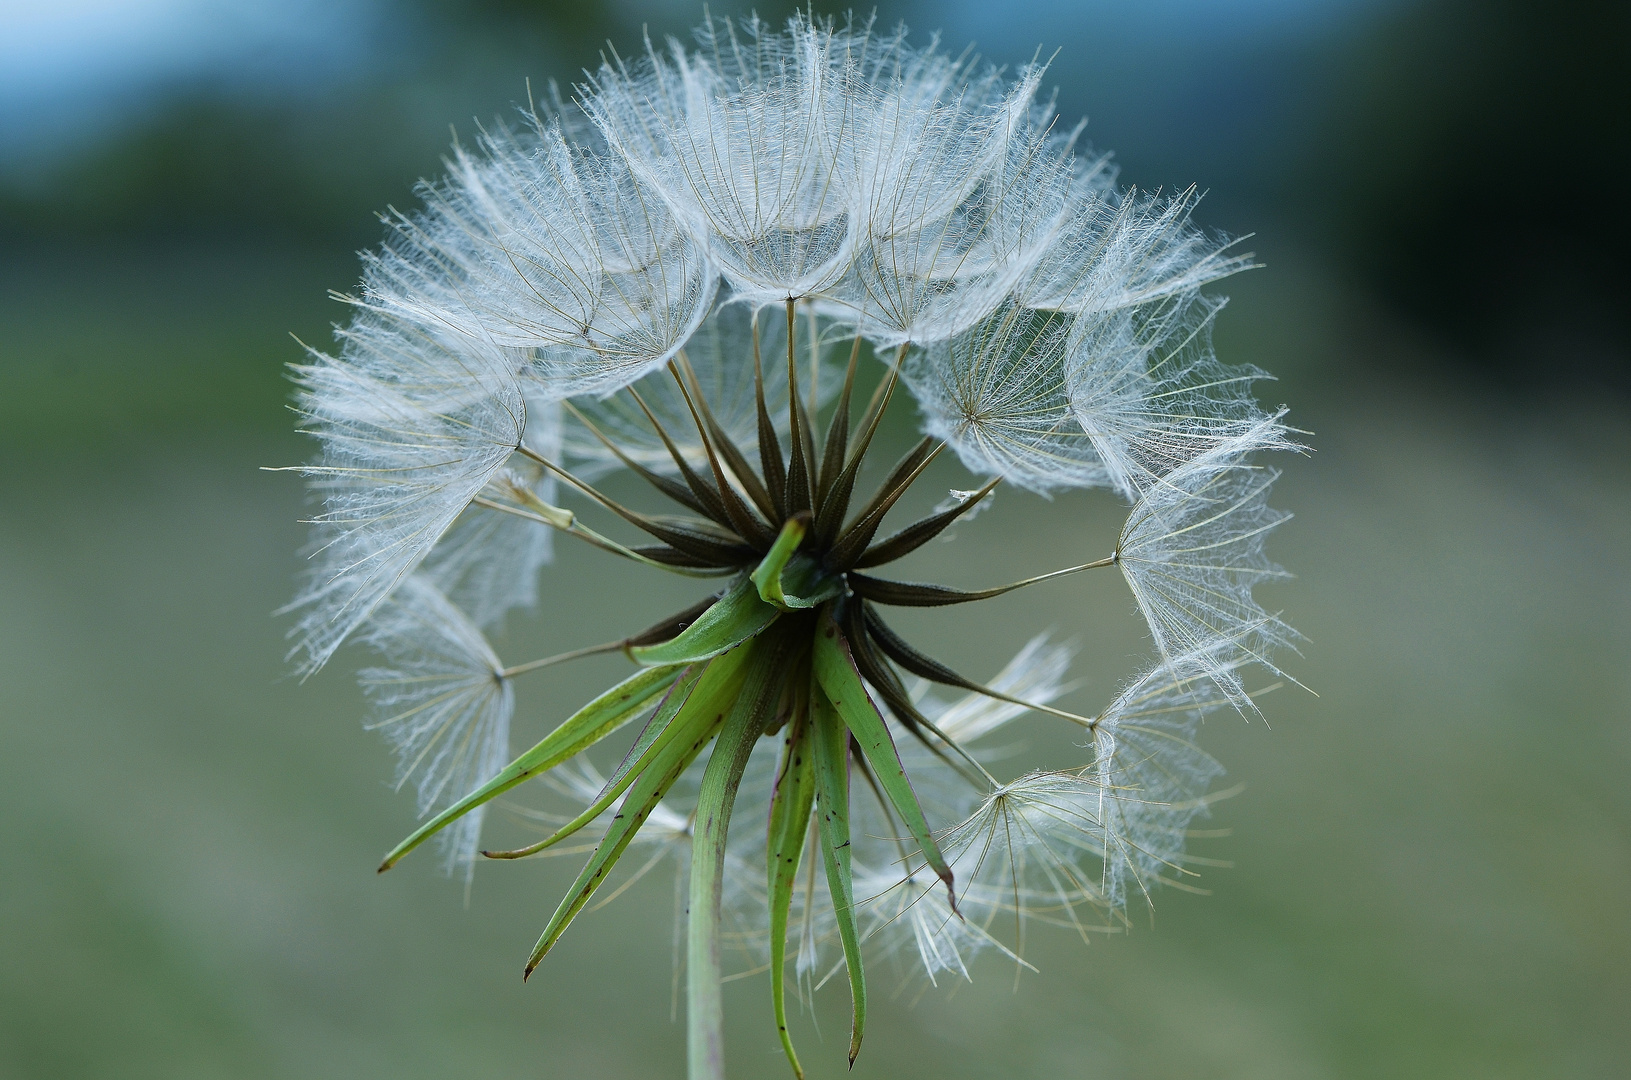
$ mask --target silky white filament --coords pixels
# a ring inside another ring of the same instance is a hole
[[[508,761],[513,695],[509,682],[500,675],[501,665],[479,630],[428,581],[418,576],[408,578],[372,616],[365,636],[367,643],[381,653],[389,666],[364,669],[358,678],[376,708],[370,727],[383,731],[397,754],[399,786],[412,782],[417,790],[419,812],[423,816],[446,807],[499,772]],[[449,870],[472,874],[485,807],[477,807],[439,834]]]

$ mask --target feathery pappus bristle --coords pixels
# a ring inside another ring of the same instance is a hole
[[[1252,593],[1256,585],[1290,576],[1266,557],[1264,546],[1268,533],[1291,516],[1267,506],[1267,496],[1279,470],[1250,463],[1250,455],[1267,439],[1278,439],[1277,418],[1265,418],[1255,427],[1175,469],[1150,486],[1128,516],[1117,549],[1117,561],[1162,657],[1171,663],[1184,656],[1242,708],[1250,708],[1237,669],[1252,661],[1278,673],[1272,658],[1275,650],[1295,649],[1300,636],[1277,616],[1266,611]]]
[[[303,470],[321,499],[306,586],[286,610],[301,612],[294,630],[303,674],[316,670],[426,556],[469,503],[503,467],[520,444],[525,426],[525,405],[506,356],[498,349],[460,347],[427,329],[372,313],[360,315],[340,336],[342,347],[337,357],[312,351],[311,363],[294,368],[305,429],[322,440],[323,457]]]
[[[409,577],[373,614],[364,637],[390,666],[363,669],[358,677],[374,706],[375,718],[367,725],[384,733],[398,758],[397,785],[414,784],[421,817],[445,807],[497,774],[508,760],[513,691],[483,633],[423,577]],[[468,876],[473,872],[484,810],[478,807],[441,834],[447,869]]]

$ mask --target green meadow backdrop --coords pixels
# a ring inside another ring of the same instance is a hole
[[[1127,933],[1093,939],[1033,926],[1024,974],[996,955],[935,988],[885,969],[857,1077],[1149,1078],[1616,1077],[1631,1058],[1631,785],[1631,411],[1623,321],[1625,222],[1601,205],[1625,164],[1597,91],[1623,64],[1624,14],[1602,7],[1453,2],[1205,5],[1166,0],[1144,12],[1027,0],[1008,5],[892,5],[881,12],[1013,64],[1059,46],[1049,79],[1140,186],[1206,185],[1201,222],[1244,234],[1267,267],[1226,283],[1219,352],[1277,373],[1261,396],[1289,403],[1314,452],[1284,459],[1274,503],[1296,513],[1269,548],[1298,577],[1263,593],[1310,641],[1289,668],[1319,695],[1286,688],[1263,700],[1266,722],[1214,717],[1202,735],[1240,792],[1215,807],[1199,896],[1165,890]],[[548,77],[570,80],[609,35],[627,51],[641,32],[682,32],[701,15],[686,4],[360,3],[321,64],[285,42],[247,63],[104,87],[75,113],[68,80],[13,99],[0,183],[0,1076],[26,1078],[680,1077],[684,1030],[671,1019],[673,881],[655,873],[576,926],[528,986],[519,978],[526,951],[576,868],[571,858],[479,867],[470,894],[423,858],[377,878],[373,866],[415,820],[350,675],[367,655],[352,649],[304,685],[290,677],[277,607],[291,595],[307,502],[297,477],[261,469],[303,461],[282,367],[344,315],[325,290],[350,288],[385,204],[408,205],[456,126],[463,137]],[[1120,579],[1088,574],[984,604],[979,618],[902,616],[914,639],[965,670],[993,672],[1033,633],[1050,628],[1080,645],[1074,707],[1095,709],[1146,647]],[[1123,511],[1106,493],[1044,499],[1002,492],[997,509],[913,557],[923,576],[972,586],[1108,552]],[[535,613],[514,617],[498,648],[516,661],[597,640],[687,601],[693,585],[639,576],[610,594],[598,553],[562,543]],[[528,744],[616,674],[622,661],[600,657],[522,686],[514,742]],[[778,1077],[784,1068],[760,973],[727,987],[733,1074]],[[848,999],[834,983],[795,1022],[811,1077],[843,1076]],[[1064,765],[1082,759],[1066,731],[1037,718],[1021,725],[1027,753]],[[947,463],[924,484],[927,501],[968,479]],[[911,408],[900,405],[887,438],[911,438]],[[493,833],[520,836],[521,821],[501,807]]]

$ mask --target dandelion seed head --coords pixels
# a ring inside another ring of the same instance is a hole
[[[848,264],[853,232],[840,164],[859,118],[847,88],[845,51],[832,27],[795,16],[781,34],[755,18],[737,25],[710,19],[698,32],[695,53],[671,39],[665,53],[649,46],[645,56],[631,63],[607,61],[595,75],[582,103],[608,142],[661,198],[677,220],[706,250],[740,296],[760,304],[811,295],[833,283]]]
[[[1253,266],[1251,255],[1231,253],[1232,241],[1206,233],[1190,221],[1200,196],[1193,187],[1173,197],[1118,191],[1106,159],[1084,155],[1075,180],[1070,221],[1061,229],[1057,241],[1037,263],[1017,293],[1025,305],[1086,315],[1120,311],[1191,295],[1200,287]]]
[[[1258,368],[1220,364],[1211,346],[1211,328],[1224,302],[1192,294],[1137,308],[1078,316],[1071,330],[1066,367],[1067,395],[1078,422],[1107,470],[1109,483],[1131,500],[1187,461],[1246,437],[1257,450],[1294,448],[1280,422],[1284,409],[1269,417],[1258,407],[1252,393],[1253,382],[1269,377]]]
[[[1098,813],[1104,833],[1102,890],[1108,904],[1124,907],[1130,890],[1147,900],[1158,882],[1183,874],[1185,839],[1192,820],[1207,813],[1207,792],[1224,768],[1194,743],[1200,723],[1209,712],[1235,705],[1235,698],[1217,685],[1220,662],[1214,651],[1187,654],[1156,665],[1129,684],[1102,715],[1093,737],[1095,759],[1089,774],[1101,794]],[[1225,661],[1230,675],[1240,661]]]
[[[1071,771],[1033,771],[990,792],[970,816],[947,833],[947,845],[964,874],[968,900],[991,918],[1005,912],[1020,919],[1041,918],[1054,923],[1071,923],[1079,906],[1104,906],[1105,897],[1092,864],[1103,859],[1106,848],[1102,791],[1095,778]]]
[[[1070,319],[1008,303],[993,316],[961,334],[910,356],[902,374],[917,400],[926,432],[946,441],[970,472],[998,476],[1018,486],[1043,493],[1061,488],[1105,486],[1110,476],[1073,408],[1068,393],[1065,360],[1070,348]]]
[[[536,605],[538,574],[554,557],[554,534],[523,518],[474,505],[467,508],[423,562],[420,572],[481,627],[497,627],[512,608]],[[522,490],[550,503],[556,499],[556,478],[532,462],[516,462],[489,481],[483,492],[517,504]]]
[[[1257,585],[1289,576],[1267,558],[1263,547],[1268,533],[1290,516],[1267,507],[1267,495],[1279,471],[1250,463],[1249,456],[1267,438],[1278,438],[1276,419],[1266,418],[1253,428],[1177,468],[1150,486],[1127,518],[1117,549],[1118,564],[1164,660],[1186,657],[1242,708],[1251,706],[1243,691],[1238,668],[1241,662],[1256,662],[1278,672],[1271,658],[1277,649],[1295,649],[1299,636],[1277,616],[1266,611],[1252,593]]]
[[[1010,293],[1044,255],[1068,216],[1072,157],[1048,137],[1032,102],[1042,71],[1029,68],[996,103],[962,98],[928,101],[923,88],[894,84],[883,94],[856,172],[863,178],[862,227],[851,272],[833,290],[834,311],[879,345],[943,341],[980,321]]]
[[[373,612],[363,636],[389,666],[366,668],[358,674],[376,714],[368,726],[381,731],[390,742],[397,758],[397,785],[414,784],[420,816],[446,807],[499,772],[509,759],[509,727],[514,705],[512,687],[500,674],[501,665],[479,629],[423,576],[411,576]],[[472,874],[485,807],[477,807],[440,834],[447,870]]]
[[[505,353],[492,348],[455,347],[442,336],[384,315],[364,314],[341,332],[338,357],[312,351],[310,362],[294,369],[303,423],[323,444],[323,457],[305,469],[313,491],[321,497],[306,585],[287,609],[301,613],[294,630],[303,673],[316,670],[426,556],[446,530],[508,460],[521,441],[526,407]]]
[[[490,629],[498,626],[513,607],[532,608],[537,602],[539,573],[554,557],[554,532],[526,519],[478,505],[469,505],[426,558],[420,572],[478,625]],[[488,482],[480,494],[507,504],[525,505],[531,497],[552,504],[557,500],[558,479],[535,461],[516,456]],[[528,402],[524,443],[549,458],[559,457],[562,443],[562,410],[559,402],[535,399]]]
[[[1223,301],[1201,292],[1252,259],[1193,223],[1197,194],[1155,195],[1119,188],[1115,166],[1057,118],[1038,63],[1009,72],[856,18],[839,23],[809,13],[780,24],[708,19],[689,46],[672,39],[628,60],[613,54],[565,101],[453,148],[444,178],[419,186],[420,208],[390,214],[334,356],[316,352],[296,372],[301,412],[323,455],[305,470],[322,503],[294,634],[307,673],[354,634],[384,657],[362,680],[422,814],[439,815],[385,859],[387,868],[440,826],[449,870],[470,872],[486,801],[537,771],[554,804],[519,816],[561,836],[497,856],[594,853],[529,962],[529,974],[579,911],[609,903],[656,869],[672,869],[695,992],[718,994],[720,944],[811,991],[860,964],[855,945],[933,983],[968,980],[981,953],[1031,969],[1030,927],[1062,926],[1082,935],[1126,925],[1129,904],[1188,874],[1185,841],[1222,768],[1194,742],[1209,711],[1254,709],[1245,676],[1300,640],[1254,593],[1285,574],[1266,557],[1264,539],[1287,516],[1269,508],[1265,451],[1295,449],[1283,410],[1263,410],[1252,394],[1264,371],[1222,364],[1210,336]],[[1153,637],[1155,660],[1094,718],[1059,709],[1073,650],[1040,634],[984,685],[919,652],[881,621],[885,604],[946,608],[1070,575],[1116,565]],[[971,591],[872,575],[990,506],[998,481],[1038,493],[1106,487],[1133,504],[1112,557]],[[714,595],[642,633],[505,667],[482,632],[540,601],[540,575],[554,555],[554,529],[636,567],[723,580]],[[514,678],[584,656],[618,652],[645,669],[571,716],[504,777]],[[886,408],[910,394],[926,436],[869,497],[856,486]],[[979,481],[903,529],[878,531],[910,486],[946,448]],[[1015,720],[1032,711],[1088,732],[1087,761],[1019,764]],[[625,467],[694,516],[655,513],[594,486]],[[600,741],[623,729],[639,732],[617,772]],[[797,861],[786,828],[813,813]],[[864,348],[890,370],[856,373]]]
[[[519,350],[542,389],[555,398],[609,392],[664,364],[696,329],[711,305],[717,275],[705,254],[651,190],[617,157],[569,143],[557,118],[528,135],[497,127],[481,136],[478,156],[458,149],[444,181],[419,187],[426,208],[416,215],[393,214],[387,244],[366,262],[363,303],[461,340]]]

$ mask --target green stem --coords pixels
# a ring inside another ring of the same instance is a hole
[[[693,832],[688,918],[687,994],[688,1080],[724,1080],[722,973],[720,932],[723,877],[729,820],[739,784],[756,741],[779,698],[781,686],[778,676],[786,651],[760,638],[745,646],[754,650],[744,687],[721,730],[701,782]]]

